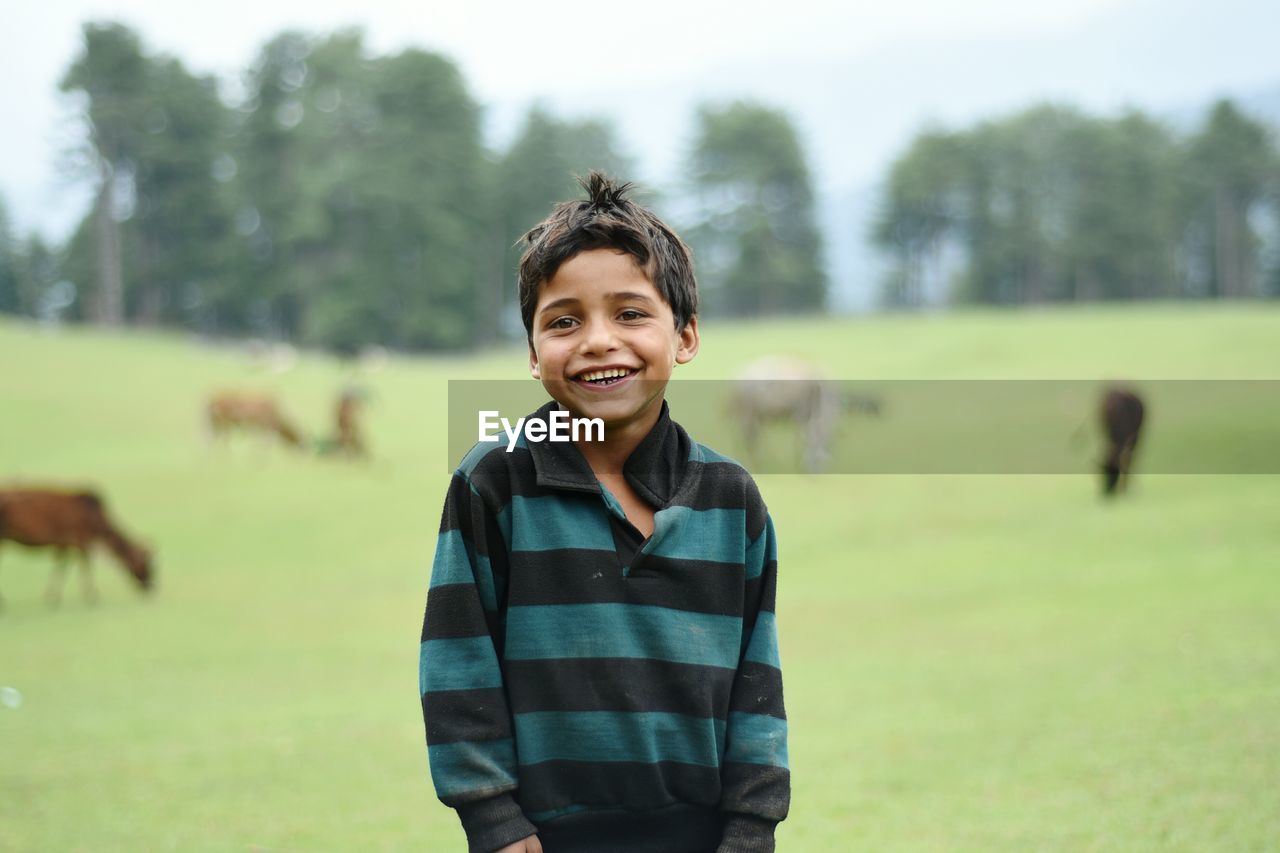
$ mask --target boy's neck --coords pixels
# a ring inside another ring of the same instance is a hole
[[[659,397],[641,417],[622,425],[606,425],[604,441],[596,442],[576,441],[575,445],[580,451],[597,478],[620,475],[627,460],[652,430],[661,416],[663,398]]]

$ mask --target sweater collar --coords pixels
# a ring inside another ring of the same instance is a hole
[[[663,399],[660,414],[654,426],[624,463],[623,472],[629,484],[649,503],[659,509],[667,506],[690,472],[692,441],[683,428],[670,418],[668,403]],[[600,493],[600,484],[585,458],[573,442],[527,442],[539,486]],[[549,421],[550,412],[558,408],[558,403],[550,401],[529,417]]]

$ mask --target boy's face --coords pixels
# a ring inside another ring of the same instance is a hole
[[[610,428],[657,418],[663,393],[676,363],[688,363],[696,355],[699,343],[696,318],[691,318],[683,330],[676,330],[671,308],[631,255],[613,249],[595,249],[580,253],[561,265],[554,276],[540,287],[531,333],[530,369],[554,398],[575,416],[601,418]]]

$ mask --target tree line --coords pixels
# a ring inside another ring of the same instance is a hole
[[[1061,106],[1040,106],[963,130],[932,130],[920,133],[890,169],[872,239],[895,261],[883,289],[887,303],[908,306],[944,302],[1015,304],[1118,299],[1256,297],[1280,295],[1280,149],[1270,130],[1224,99],[1213,106],[1199,127],[1181,134],[1135,109],[1116,118],[1095,117]]]
[[[373,55],[357,29],[319,35],[285,31],[264,44],[231,93],[173,56],[151,51],[130,27],[111,22],[85,24],[80,50],[59,83],[85,128],[84,145],[66,155],[67,168],[94,189],[94,202],[64,245],[16,234],[0,200],[0,312],[57,320],[176,327],[207,335],[266,337],[348,352],[373,343],[403,349],[463,349],[522,334],[514,306],[517,239],[559,200],[580,195],[573,178],[595,168],[629,178],[636,166],[608,120],[563,118],[535,104],[508,145],[493,151],[482,141],[482,110],[453,61],[415,47],[392,55]],[[1111,119],[1052,104],[958,130],[933,129],[918,134],[887,172],[870,238],[892,262],[882,301],[897,306],[967,303],[1014,304],[1112,299],[1280,296],[1280,151],[1269,129],[1223,100],[1192,131],[1179,132],[1136,110]],[[704,313],[731,317],[821,311],[830,289],[814,186],[800,134],[784,111],[747,100],[699,106],[677,195],[641,197],[665,215],[694,248]]]
[[[461,349],[519,333],[515,295],[516,241],[558,201],[581,195],[573,177],[597,168],[627,178],[635,168],[608,121],[562,119],[541,106],[531,106],[514,140],[502,151],[487,150],[481,138],[481,109],[452,60],[421,48],[373,56],[356,29],[321,36],[288,31],[269,40],[241,76],[239,92],[227,97],[213,77],[194,72],[174,57],[148,51],[137,32],[117,23],[84,25],[82,48],[59,83],[84,123],[86,143],[69,158],[69,167],[95,188],[95,202],[63,247],[17,237],[0,207],[0,312],[109,325],[164,325],[212,335],[255,335],[350,352],[371,343],[406,349]],[[812,184],[798,135],[784,113],[759,104],[737,102],[701,108],[689,168],[688,228],[715,261],[700,269],[707,310],[729,313],[817,310],[825,298]]]

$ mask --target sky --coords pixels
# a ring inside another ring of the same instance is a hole
[[[89,204],[88,188],[61,169],[59,152],[74,143],[78,126],[56,84],[77,51],[81,22],[114,19],[138,29],[149,51],[175,54],[196,71],[234,78],[267,39],[288,27],[318,32],[359,25],[376,53],[413,46],[438,50],[454,59],[486,112],[490,143],[505,143],[530,102],[537,98],[563,114],[605,114],[615,120],[644,180],[663,188],[676,181],[695,105],[702,100],[751,95],[788,108],[809,144],[821,196],[839,197],[873,181],[911,134],[930,121],[964,122],[1047,96],[1105,110],[1133,102],[1171,108],[1230,91],[1280,88],[1280,55],[1271,42],[1280,20],[1280,4],[1266,0],[1092,0],[1028,3],[1023,0],[899,0],[888,2],[713,0],[651,0],[637,5],[550,1],[485,5],[321,0],[229,0],[208,4],[175,4],[170,0],[25,0],[9,10],[0,43],[0,192],[20,232],[34,229],[55,240],[65,236]]]

